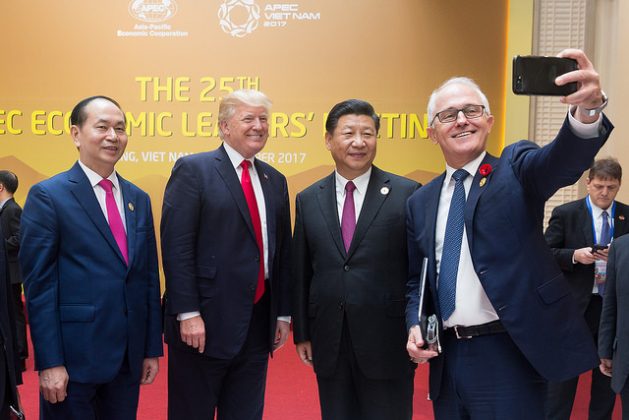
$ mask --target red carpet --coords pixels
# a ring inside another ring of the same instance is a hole
[[[312,370],[299,361],[291,341],[276,354],[275,358],[270,361],[266,397],[265,413],[264,418],[270,420],[313,420],[320,419],[316,382]],[[166,389],[167,367],[163,358],[160,362],[160,372],[155,383],[141,388],[138,420],[166,420],[167,393]],[[27,360],[27,370],[24,374],[24,384],[19,388],[27,420],[38,419],[38,376],[33,370],[33,361],[32,357]],[[427,367],[423,365],[417,369],[415,383],[414,420],[433,419],[431,404],[427,399]],[[586,388],[589,384],[589,374],[585,374],[580,380],[577,398],[572,415],[572,419],[587,419],[587,407],[589,396]],[[618,399],[613,418],[620,420],[620,400]]]

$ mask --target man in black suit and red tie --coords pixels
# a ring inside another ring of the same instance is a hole
[[[597,342],[604,293],[608,248],[594,250],[594,243],[606,248],[612,240],[629,232],[629,206],[614,200],[621,186],[622,168],[615,158],[603,158],[595,161],[589,171],[586,183],[588,195],[584,198],[554,208],[545,234],[545,238],[571,287],[580,309],[589,327],[595,342]],[[569,420],[573,405],[579,377],[575,377],[565,381],[549,383],[545,418],[555,420]],[[596,367],[592,370],[591,391],[589,410],[589,419],[611,419],[616,397],[611,387],[609,378]]]
[[[169,419],[212,419],[216,413],[218,419],[262,419],[268,355],[283,345],[288,336],[290,319],[289,290],[290,213],[286,178],[281,173],[255,157],[264,147],[268,138],[270,100],[262,92],[241,89],[224,97],[219,107],[219,126],[223,143],[218,149],[181,158],[175,165],[165,191],[161,229],[163,263],[166,280],[165,338],[169,346]]]
[[[370,104],[357,98],[337,103],[329,113],[326,123],[325,143],[336,164],[335,171],[298,194],[296,201],[296,217],[293,244],[293,301],[294,337],[299,357],[306,365],[313,366],[316,374],[323,420],[387,419],[394,420],[411,419],[414,370],[415,364],[410,361],[405,349],[406,336],[404,318],[406,283],[408,271],[405,219],[405,200],[420,186],[416,182],[384,171],[373,165],[380,119]]]

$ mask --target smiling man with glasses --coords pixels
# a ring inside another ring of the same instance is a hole
[[[560,270],[544,240],[542,226],[545,201],[561,187],[576,182],[605,142],[613,127],[600,111],[606,102],[596,71],[583,52],[568,49],[559,55],[577,59],[579,70],[557,77],[556,82],[561,85],[579,80],[579,90],[560,100],[571,106],[566,121],[553,142],[542,148],[524,140],[506,147],[499,158],[486,153],[486,142],[494,123],[487,98],[473,81],[467,78],[450,79],[433,92],[428,104],[429,136],[441,149],[446,162],[446,172],[414,193],[408,201],[407,217],[410,271],[408,287],[407,326],[409,333],[407,348],[411,357],[420,362],[430,359],[430,392],[436,419],[482,418],[505,419],[543,419],[546,381],[567,379],[598,365],[593,341]],[[422,260],[428,258],[425,307],[433,308],[442,323],[442,353],[425,349],[418,316]]]

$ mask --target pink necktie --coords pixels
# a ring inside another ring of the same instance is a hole
[[[112,187],[113,185],[111,180],[107,179],[103,179],[98,183],[106,191],[106,207],[109,225],[112,233],[118,245],[126,263],[128,264],[128,256],[127,239],[121,216],[113,194]]]
[[[353,193],[356,188],[355,184],[351,181],[348,181],[345,186],[346,193],[343,208],[341,222],[341,231],[346,251],[349,250],[354,233],[356,224],[355,206],[354,201]]]
[[[249,172],[250,161],[245,160],[241,163],[242,171],[241,184],[248,205],[256,240],[259,249],[260,257],[259,271],[258,276],[256,292],[254,298],[254,303],[257,303],[263,295],[265,290],[264,257],[264,253],[261,223],[257,202],[253,188]]]

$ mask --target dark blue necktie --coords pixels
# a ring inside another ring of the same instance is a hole
[[[460,256],[461,252],[462,239],[464,227],[465,191],[463,182],[469,173],[463,169],[458,169],[453,173],[452,177],[455,181],[455,186],[449,210],[444,238],[443,249],[440,266],[438,289],[439,304],[441,311],[441,316],[444,321],[448,319],[454,311],[456,298],[456,282]]]
[[[602,224],[600,237],[599,244],[606,245],[607,245],[611,242],[610,229],[608,215],[607,211],[603,211],[602,214]]]

